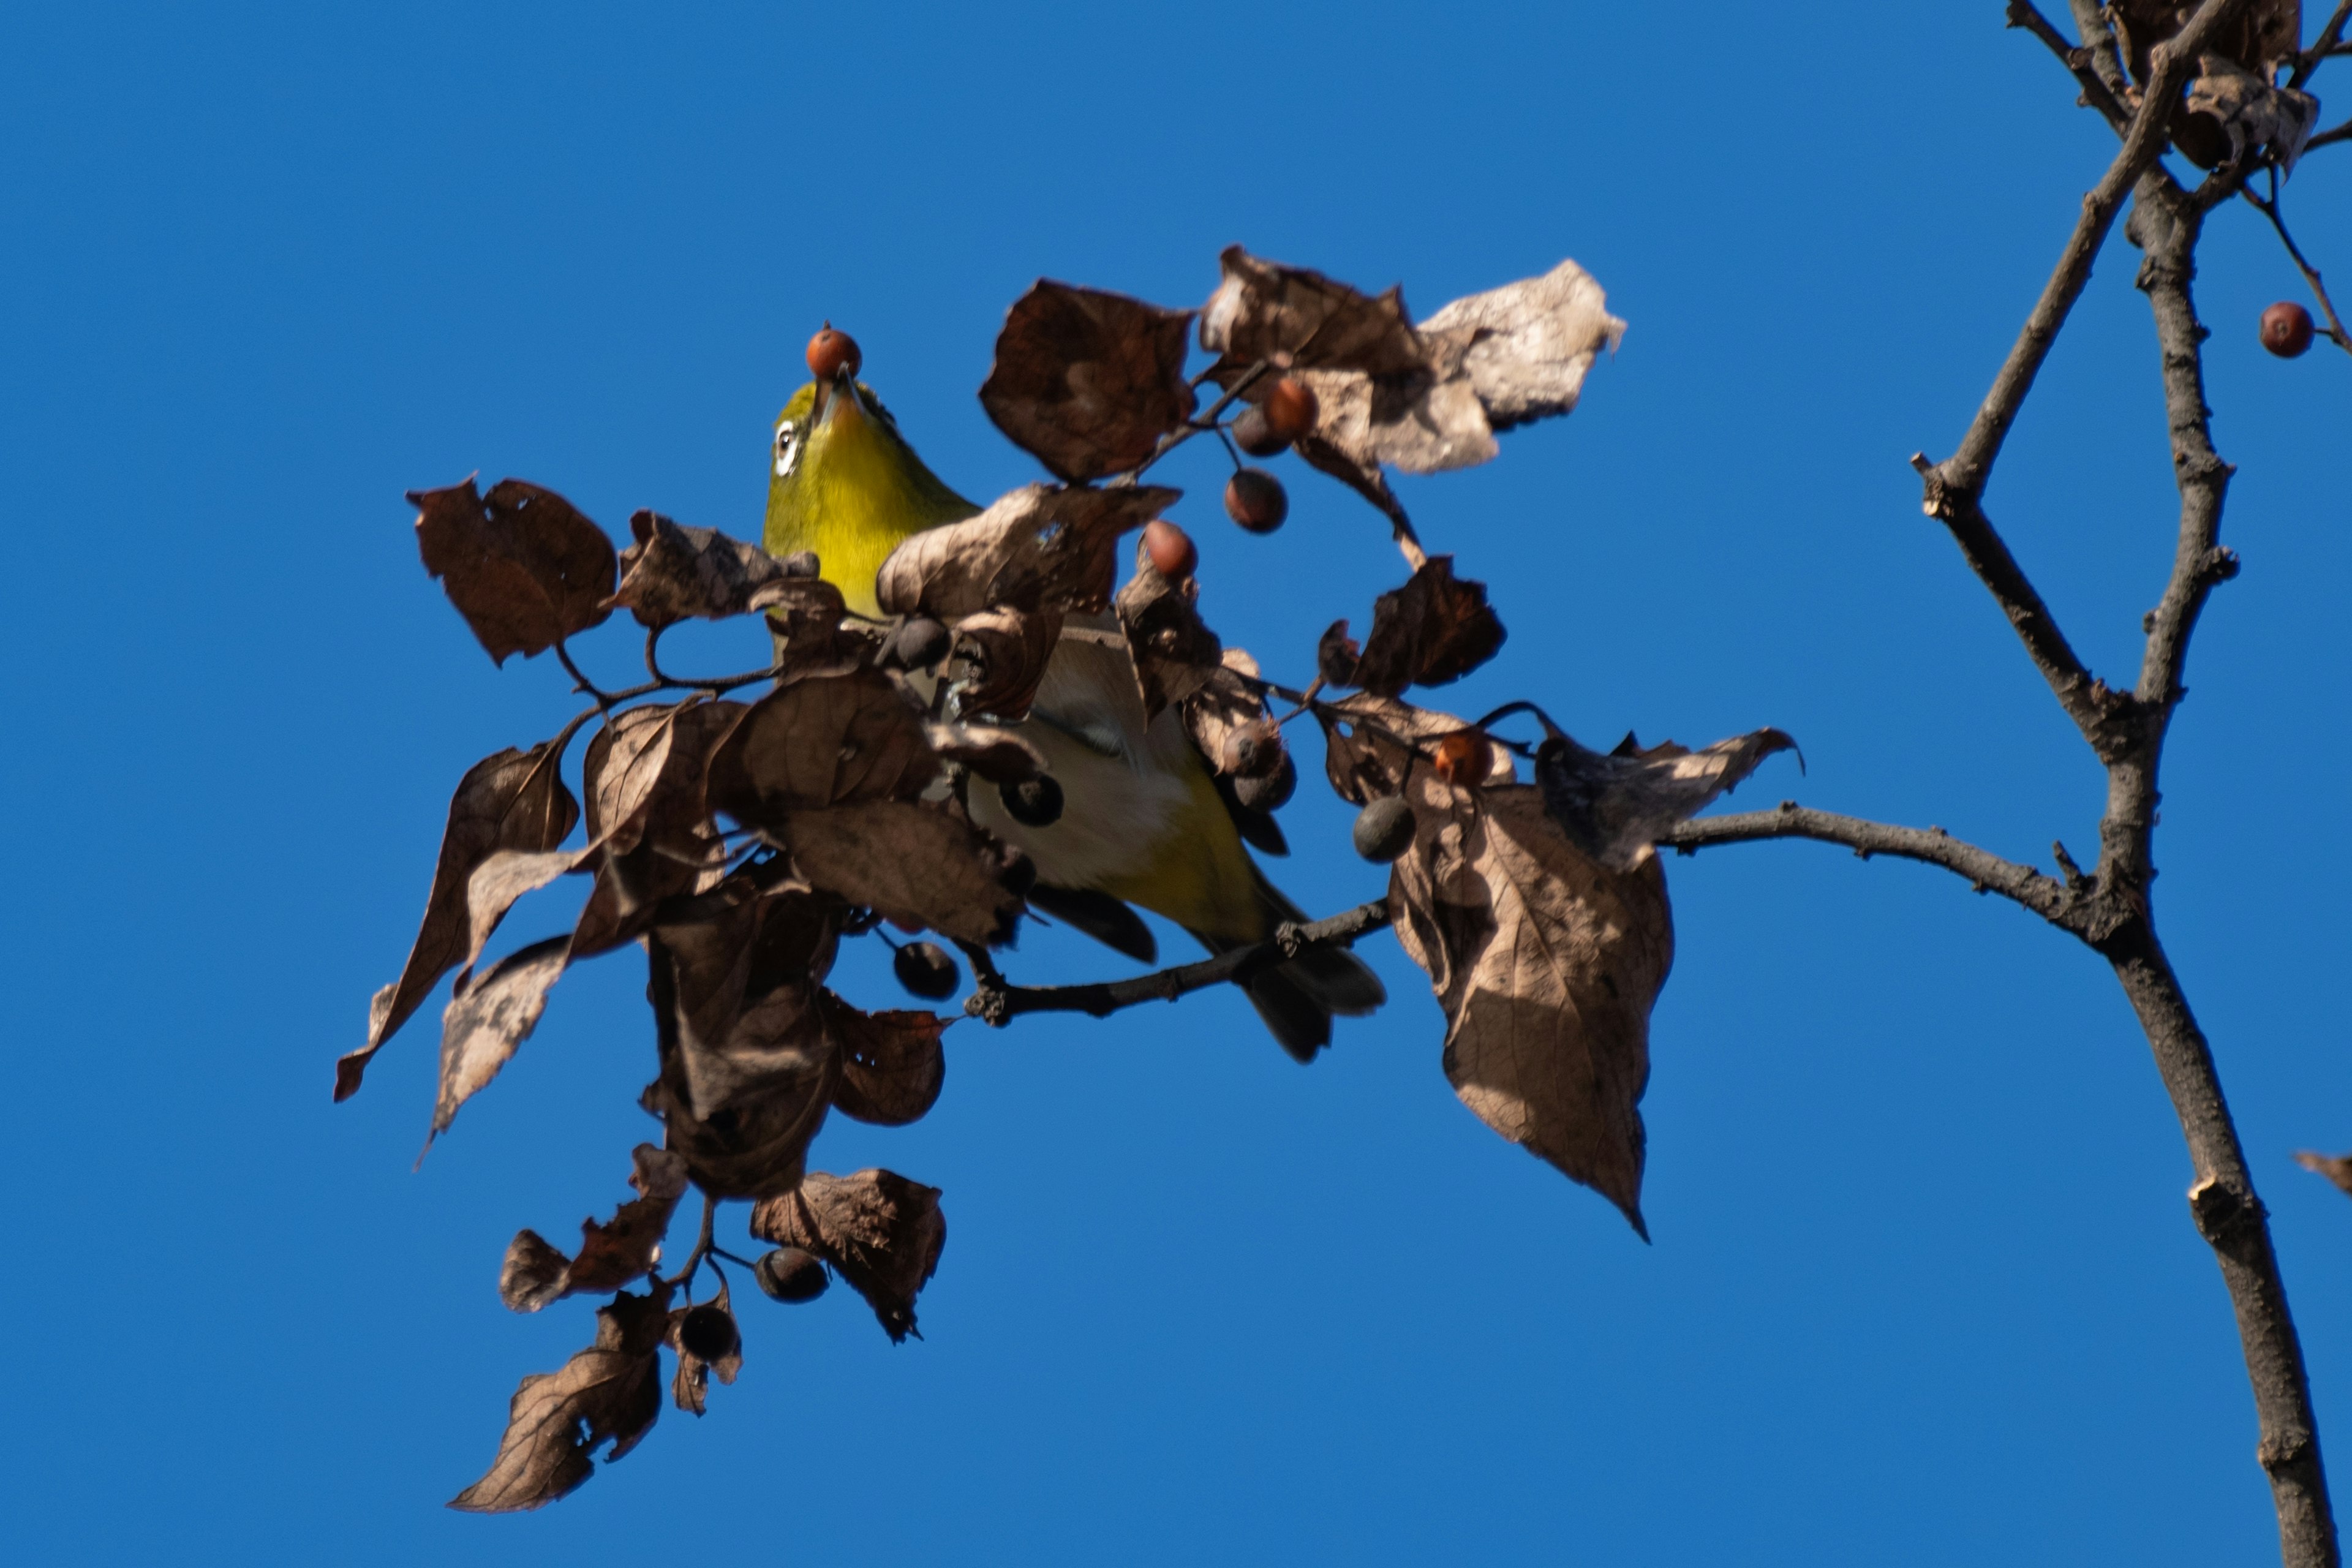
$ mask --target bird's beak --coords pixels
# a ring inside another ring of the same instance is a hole
[[[818,382],[814,423],[820,427],[831,424],[838,415],[852,418],[862,418],[866,413],[854,376],[845,363],[831,379]]]

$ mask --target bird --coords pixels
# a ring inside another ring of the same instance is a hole
[[[1063,795],[1060,816],[1041,826],[1015,818],[995,790],[972,789],[967,804],[975,823],[1028,855],[1039,876],[1029,903],[1139,962],[1157,962],[1157,940],[1130,905],[1166,916],[1215,953],[1251,944],[1307,916],[1267,879],[1244,845],[1240,807],[1199,755],[1173,707],[1148,718],[1116,616],[1071,615],[1019,733],[1037,749]],[[892,551],[908,536],[982,511],[928,468],[860,374],[863,359],[854,342],[827,323],[808,346],[812,379],[789,399],[773,424],[762,548],[778,559],[810,551],[853,613],[878,616],[875,575]],[[1362,960],[1345,949],[1321,945],[1247,978],[1241,985],[1277,1043],[1306,1063],[1330,1041],[1333,1017],[1368,1016],[1386,1000],[1384,986]]]

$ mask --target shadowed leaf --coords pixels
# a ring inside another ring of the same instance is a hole
[[[1715,743],[1696,752],[1669,742],[1628,754],[1594,752],[1546,721],[1547,739],[1538,745],[1534,771],[1548,813],[1567,838],[1588,855],[1618,870],[1630,869],[1645,857],[1660,833],[1690,816],[1747,777],[1764,758],[1780,750],[1793,750],[1796,742],[1779,730],[1763,729]]]
[[[871,801],[826,809],[791,812],[783,823],[782,836],[795,866],[809,884],[909,926],[928,928],[974,944],[997,945],[1010,939],[1022,900],[1003,885],[1004,865],[997,851],[972,827],[947,812],[921,805],[890,801]]]
[[[723,1278],[713,1299],[698,1305],[676,1309],[669,1315],[666,1340],[677,1359],[672,1383],[673,1400],[677,1406],[698,1416],[706,1413],[709,1379],[714,1373],[722,1384],[733,1384],[742,1364],[740,1329],[735,1329],[730,1289]],[[723,1314],[732,1332],[730,1348],[715,1361],[706,1361],[688,1346],[684,1330],[689,1313]]]
[[[500,1297],[512,1310],[535,1311],[565,1295],[610,1291],[651,1271],[674,1210],[688,1184],[687,1164],[678,1155],[643,1142],[634,1151],[631,1184],[640,1195],[620,1205],[611,1221],[583,1220],[583,1243],[578,1257],[570,1258],[530,1229],[520,1231],[508,1249],[500,1278]]]
[[[2302,28],[2300,0],[2256,0],[2209,32],[2206,50],[2263,75],[2298,53]],[[2155,45],[2177,35],[2196,8],[2179,0],[2115,0],[2108,11],[2121,51],[2136,82],[2146,87],[2151,74],[2151,52]]]
[[[1101,611],[1110,599],[1118,537],[1164,511],[1181,493],[1163,487],[1130,486],[1102,489],[1032,485],[1009,492],[975,518],[919,531],[899,544],[878,571],[877,589],[882,611],[892,616],[922,613],[949,623],[990,608]]]
[[[950,1019],[919,1010],[862,1011],[828,990],[819,995],[826,1026],[841,1053],[840,1078],[834,1093],[834,1107],[856,1121],[885,1126],[905,1125],[919,1120],[936,1102],[945,1081],[941,1035]]]
[[[712,529],[684,526],[651,510],[639,510],[629,519],[634,542],[619,558],[622,579],[611,600],[612,606],[628,608],[640,625],[656,629],[691,617],[721,619],[775,605],[803,604],[817,609],[828,603],[836,621],[843,606],[839,592],[818,578],[788,578],[782,563],[758,546]]]
[[[1028,610],[1002,607],[969,615],[958,622],[947,671],[957,694],[957,710],[961,713],[989,716],[1011,724],[1024,718],[1057,651],[1064,626],[1064,613],[1056,608]]]
[[[1189,311],[1165,310],[1123,295],[1041,279],[1013,306],[996,342],[994,363],[979,397],[998,428],[1066,482],[1083,483],[1136,468],[1152,454],[1160,439],[1191,416],[1196,401],[1183,374]]]
[[[928,742],[922,711],[903,685],[881,670],[866,669],[852,674],[794,680],[752,704],[712,751],[707,792],[709,805],[748,826],[775,826],[790,809],[882,798],[911,799],[920,795],[937,774],[938,764]]]
[[[1335,670],[1348,644],[1345,621],[1328,631],[1318,647],[1318,668],[1337,684],[1357,686],[1381,696],[1397,697],[1410,685],[1435,686],[1452,682],[1491,658],[1506,638],[1505,629],[1487,604],[1485,584],[1454,578],[1450,555],[1429,556],[1404,586],[1377,598],[1372,626],[1355,667],[1335,680]]]
[[[533,1510],[570,1493],[593,1473],[593,1450],[609,1442],[608,1462],[618,1459],[635,1446],[656,1420],[660,1406],[658,1352],[668,1325],[668,1288],[657,1287],[648,1297],[621,1293],[599,1312],[595,1344],[576,1353],[556,1373],[527,1375],[510,1402],[509,1420],[492,1467],[447,1505],[465,1511],[504,1512]]]
[[[579,818],[579,805],[561,780],[559,761],[549,742],[524,752],[509,749],[479,762],[466,773],[453,797],[423,921],[400,980],[378,992],[373,1003],[367,1044],[338,1060],[335,1098],[339,1102],[357,1090],[369,1059],[416,1009],[442,975],[465,957],[469,942],[468,884],[478,868],[502,851],[543,852],[554,850]]]
[[[637,939],[664,900],[693,892],[717,880],[724,850],[705,798],[708,763],[715,749],[746,712],[745,705],[723,700],[697,700],[673,706],[652,705],[618,713],[593,740],[582,764],[597,881],[574,929],[574,958],[594,956]]]
[[[604,532],[554,492],[517,479],[503,479],[482,497],[470,478],[461,485],[407,494],[419,510],[416,526],[420,552],[428,574],[442,580],[446,591],[495,663],[517,652],[529,657],[608,618],[616,565],[613,545]]]
[[[1472,727],[1455,716],[1364,692],[1324,704],[1316,715],[1325,735],[1327,776],[1337,795],[1360,806],[1375,798],[1400,794],[1411,767],[1423,761],[1432,744],[1445,735],[1468,731]],[[1485,784],[1510,784],[1516,776],[1508,752],[1494,746]]]
[[[797,1190],[762,1201],[751,1214],[751,1233],[779,1246],[798,1247],[829,1262],[864,1297],[894,1342],[914,1331],[916,1296],[936,1268],[945,1238],[945,1222],[938,1207],[939,1191],[884,1170],[869,1169],[844,1178],[811,1172]]]

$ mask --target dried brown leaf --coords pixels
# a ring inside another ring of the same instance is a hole
[[[1260,360],[1307,368],[1339,368],[1375,374],[1395,374],[1421,368],[1424,358],[1396,288],[1375,298],[1314,270],[1265,261],[1234,245],[1221,253],[1222,281],[1201,313],[1200,340],[1202,349],[1221,356],[1209,374],[1222,385],[1228,385]]]
[[[1374,798],[1401,793],[1409,772],[1440,737],[1471,730],[1467,722],[1452,715],[1370,693],[1360,693],[1320,705],[1316,714],[1325,737],[1327,775],[1337,795],[1360,806]],[[1486,784],[1509,784],[1517,777],[1508,752],[1495,746]]]
[[[437,1099],[427,1144],[448,1128],[460,1107],[495,1077],[536,1026],[544,1010],[548,992],[562,973],[572,957],[572,939],[567,935],[540,941],[508,956],[459,986],[445,1012]]]
[[[1165,510],[1181,493],[1159,486],[1126,486],[1105,489],[1033,485],[1009,492],[975,518],[919,531],[899,544],[878,571],[877,590],[881,608],[887,615],[926,614],[948,623],[992,608],[1100,611],[1109,601],[1118,537]]]
[[[706,1413],[709,1379],[714,1373],[721,1384],[732,1385],[742,1365],[740,1329],[736,1333],[734,1347],[716,1362],[706,1362],[686,1345],[681,1330],[689,1311],[715,1309],[733,1321],[730,1289],[722,1278],[715,1295],[706,1303],[676,1309],[669,1315],[666,1339],[677,1359],[672,1383],[673,1399],[677,1407],[699,1416]]]
[[[948,672],[957,693],[959,712],[988,715],[1012,723],[1025,717],[1057,649],[1064,625],[1064,613],[1057,608],[1027,610],[1002,607],[969,615],[957,624]]]
[[[501,1270],[499,1291],[506,1305],[516,1311],[535,1311],[567,1295],[613,1290],[651,1271],[671,1216],[688,1184],[688,1168],[680,1156],[643,1142],[634,1151],[631,1184],[640,1195],[620,1205],[611,1221],[583,1220],[583,1244],[576,1258],[567,1257],[530,1229],[521,1230],[509,1245]]]
[[[2300,0],[2257,0],[2208,35],[2207,50],[2263,75],[2298,53],[2302,26]],[[2177,35],[2197,8],[2176,0],[2116,0],[2108,11],[2134,80],[2144,87],[2149,80],[2153,46]]]
[[[440,579],[452,601],[495,663],[518,652],[528,658],[607,618],[617,565],[612,543],[604,532],[557,493],[518,479],[503,479],[482,497],[470,478],[458,486],[407,493],[419,510],[416,526],[420,552],[429,574]]]
[[[539,1508],[572,1491],[593,1473],[593,1450],[609,1441],[607,1462],[618,1459],[636,1445],[655,1423],[660,1408],[658,1351],[668,1326],[668,1288],[659,1286],[648,1297],[622,1293],[599,1311],[595,1343],[573,1355],[557,1373],[527,1375],[511,1400],[509,1424],[490,1470],[449,1502],[452,1509],[480,1512],[518,1511]]]
[[[1403,587],[1383,594],[1376,600],[1372,626],[1355,667],[1335,684],[1359,686],[1378,695],[1397,697],[1410,685],[1435,686],[1454,681],[1493,658],[1507,634],[1487,603],[1485,584],[1454,579],[1451,555],[1428,556]],[[1318,648],[1318,668],[1333,665],[1347,643],[1345,621],[1328,632]],[[1325,679],[1333,679],[1334,670],[1324,667]]]
[[[698,890],[716,879],[724,851],[706,799],[706,776],[712,753],[747,712],[744,705],[729,700],[695,699],[675,706],[650,705],[616,714],[591,742],[582,766],[597,880],[573,931],[574,957],[593,956],[638,939],[664,900]]]
[[[2295,1162],[2305,1169],[2322,1175],[2348,1194],[2352,1194],[2352,1155],[2330,1156],[2313,1151],[2298,1151],[2294,1155]]]
[[[998,428],[1066,482],[1082,483],[1137,468],[1151,456],[1159,441],[1192,415],[1196,402],[1183,374],[1190,310],[1171,310],[1114,293],[1041,279],[1012,307],[996,343],[994,362],[979,398]]]
[[[869,801],[824,809],[790,812],[782,824],[782,837],[802,877],[811,885],[907,925],[932,929],[961,941],[994,946],[1009,940],[1023,903],[1003,883],[1004,862],[982,835],[956,816],[929,805],[893,801]]]
[[[980,723],[940,723],[925,725],[925,735],[934,752],[942,760],[964,765],[980,777],[992,784],[1017,784],[1030,781],[1046,771],[1044,753],[1014,730]]]
[[[794,808],[886,798],[910,799],[919,795],[936,776],[939,767],[927,738],[922,709],[902,683],[885,672],[868,668],[851,674],[793,680],[751,706],[712,751],[707,790],[708,804],[749,826],[772,827]]]
[[[1134,661],[1147,721],[1195,690],[1222,662],[1223,644],[1197,613],[1198,579],[1171,580],[1154,568],[1144,547],[1139,542],[1135,571],[1115,597],[1114,605]]]
[[[1258,690],[1243,679],[1241,671],[1222,662],[1205,673],[1179,706],[1188,736],[1213,772],[1223,772],[1226,740],[1240,726],[1264,720],[1268,715],[1265,700]],[[1274,742],[1280,744],[1280,731],[1274,732]],[[1227,655],[1238,654],[1241,650],[1231,649]]]
[[[1361,645],[1349,635],[1349,621],[1343,618],[1331,624],[1318,640],[1317,657],[1318,675],[1329,687],[1345,688],[1356,685],[1356,671],[1362,656]]]
[[[1392,868],[1391,895],[1400,943],[1428,973],[1448,1022],[1443,1064],[1461,1100],[1495,1131],[1610,1198],[1645,1237],[1639,1204],[1645,1136],[1638,1107],[1648,1077],[1647,1019],[1672,960],[1672,928],[1663,874],[1654,855],[1631,872],[1612,870],[1576,850],[1545,815],[1538,790],[1521,784],[1456,790],[1424,764],[1413,768],[1406,788],[1418,827],[1413,848]]]
[[[629,519],[634,542],[618,559],[622,578],[609,604],[630,609],[637,623],[649,628],[664,627],[688,618],[724,619],[799,598],[823,599],[822,579],[786,577],[782,563],[756,544],[733,538],[715,529],[685,526],[651,510],[639,510]],[[837,589],[831,592],[836,620],[841,602]]]
[[[2197,136],[2186,127],[2176,127],[2176,136],[2183,152],[2206,167],[2222,161],[2248,159],[2264,148],[2284,174],[2290,174],[2316,125],[2320,109],[2318,100],[2303,91],[2277,86],[2215,54],[2201,57],[2200,77],[2189,85],[2183,106],[2187,115],[2210,121],[2216,129],[2207,135],[2205,148],[2192,147]]]
[[[1452,301],[1416,328],[1430,344],[1435,366],[1447,375],[1466,375],[1492,431],[1499,433],[1529,421],[1566,414],[1575,407],[1584,377],[1601,350],[1616,351],[1626,324],[1607,313],[1604,290],[1573,260],[1563,260],[1548,273]]]
[[[1767,755],[1796,747],[1792,739],[1779,730],[1762,729],[1692,752],[1671,742],[1629,754],[1603,754],[1586,749],[1546,721],[1548,738],[1538,746],[1533,772],[1553,824],[1583,853],[1616,870],[1630,869],[1646,857],[1660,833],[1692,816],[1747,777]]]
[[[468,884],[476,869],[502,850],[548,852],[560,844],[578,819],[580,807],[560,777],[560,763],[550,742],[524,752],[509,748],[469,768],[453,796],[424,919],[401,977],[373,997],[368,1042],[338,1060],[335,1100],[345,1100],[359,1088],[368,1060],[415,1010],[442,975],[466,957],[469,940]]]
[[[902,1010],[866,1013],[828,990],[819,999],[827,1029],[841,1053],[841,1075],[834,1094],[834,1107],[855,1120],[878,1125],[905,1125],[919,1120],[935,1104],[944,1084],[944,1059],[940,1036],[952,1020],[926,1011]]]
[[[777,1245],[799,1247],[829,1262],[864,1297],[890,1337],[900,1342],[915,1329],[914,1300],[937,1267],[945,1237],[944,1218],[938,1207],[940,1191],[881,1169],[866,1169],[845,1178],[811,1172],[797,1190],[764,1200],[752,1211],[751,1233]]]

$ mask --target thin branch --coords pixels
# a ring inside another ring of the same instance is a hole
[[[608,693],[599,688],[584,675],[572,657],[563,638],[558,637],[552,645],[562,667],[574,680],[576,691],[588,695],[603,709],[609,709],[616,701],[625,700],[626,693],[618,695]]]
[[[1132,485],[1160,458],[1195,435],[1217,428],[1218,416],[1271,368],[1270,361],[1260,360],[1248,368],[1214,401],[1207,410],[1161,437],[1152,452],[1134,468],[1110,481],[1113,486]]]
[[[2338,5],[2309,50],[2301,56],[2288,83],[2289,88],[2301,89],[2324,59],[2337,52],[2347,21],[2352,19],[2352,0],[2339,0]]]
[[[2352,140],[2352,120],[2348,120],[2344,123],[2313,136],[2305,144],[2302,155],[2307,155],[2311,152],[2323,146]]]
[[[1367,903],[1327,919],[1303,925],[1285,923],[1268,939],[1199,962],[1120,981],[1062,986],[1034,987],[1008,984],[983,950],[964,949],[975,974],[975,993],[966,1001],[965,1011],[996,1027],[1024,1014],[1040,1012],[1079,1012],[1098,1017],[1149,1001],[1172,1001],[1182,994],[1228,982],[1238,982],[1293,958],[1311,945],[1349,946],[1363,936],[1391,924],[1392,913],[1384,900]]]
[[[1937,826],[1925,829],[1885,824],[1800,806],[1785,800],[1776,809],[1693,819],[1676,825],[1657,841],[1687,855],[1710,846],[1782,838],[1801,838],[1844,846],[1864,860],[1881,854],[1940,867],[1964,878],[1979,892],[1997,892],[2055,924],[2069,928],[2078,899],[2066,886],[2037,870],[1956,838]]]
[[[678,1273],[660,1281],[665,1287],[675,1288],[683,1285],[689,1286],[689,1301],[691,1280],[707,1255],[712,1250],[715,1215],[719,1199],[706,1190],[703,1194],[703,1208],[697,1242]]]
[[[2099,111],[2119,134],[2127,130],[2132,115],[2095,69],[2096,51],[2092,47],[2073,45],[2030,0],[2009,0],[2005,24],[2011,28],[2023,27],[2043,42],[2074,75],[2083,89],[2078,102]]]
[[[2271,191],[2267,200],[2246,189],[2239,194],[2266,216],[2322,309],[2328,324],[2327,336],[2348,353],[2352,353],[2352,334],[2348,334],[2324,285],[2318,271],[2308,262],[2284,223],[2281,189],[2275,167],[2271,174]]]

